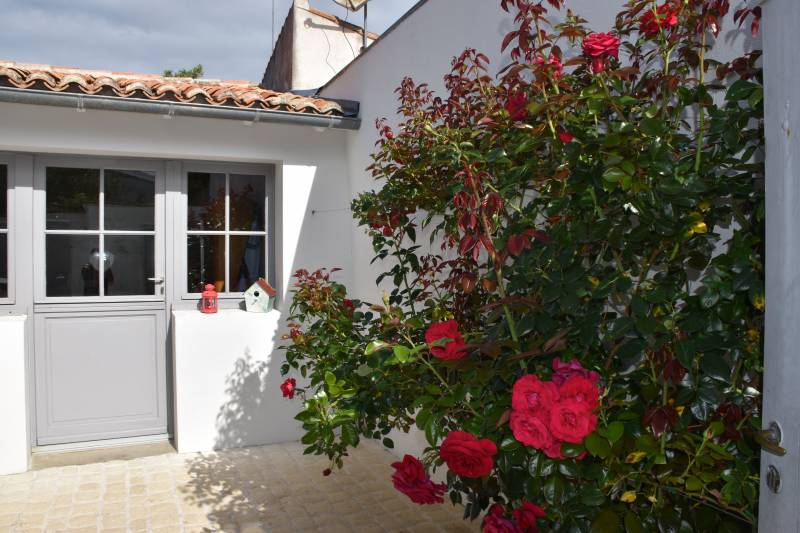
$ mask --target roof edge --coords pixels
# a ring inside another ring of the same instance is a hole
[[[57,92],[0,86],[0,102],[51,106],[71,108],[81,111],[88,109],[156,114],[169,118],[177,116],[238,120],[252,124],[261,123],[279,123],[337,129],[356,130],[360,128],[361,118],[349,116],[326,115],[254,108],[244,108],[193,103],[186,103],[134,98],[121,98],[112,96]]]
[[[430,0],[420,0],[413,6],[402,16],[386,30],[371,44],[357,56],[354,60],[349,63],[337,73],[321,87],[318,90],[316,94],[318,96],[335,81],[351,68],[351,66],[357,62],[367,54],[369,53],[371,49],[380,43],[399,26],[407,19],[411,16],[420,8]]]

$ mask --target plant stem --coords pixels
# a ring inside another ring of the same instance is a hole
[[[704,129],[705,125],[705,120],[703,104],[702,101],[698,103],[698,129],[696,139],[696,149],[694,170],[697,174],[700,170],[702,155]],[[699,53],[699,86],[703,86],[705,74],[705,58],[706,32],[705,28],[702,28],[701,41],[701,45]]]

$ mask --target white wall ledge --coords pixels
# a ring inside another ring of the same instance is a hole
[[[176,448],[181,453],[206,451],[292,441],[300,437],[299,425],[293,418],[296,405],[282,398],[280,391],[280,366],[284,360],[281,352],[274,352],[279,342],[281,312],[274,310],[268,313],[250,313],[242,310],[226,309],[214,314],[204,314],[195,310],[174,310],[172,327],[174,382],[174,435]]]

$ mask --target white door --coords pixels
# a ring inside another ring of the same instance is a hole
[[[36,423],[37,444],[44,445],[162,434],[167,432],[165,263],[164,254],[164,163],[155,161],[41,157],[36,160],[34,182],[34,339]]]

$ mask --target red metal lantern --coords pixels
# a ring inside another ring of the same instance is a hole
[[[215,290],[213,284],[207,284],[203,293],[202,292],[201,307],[201,312],[209,314],[218,313],[218,294]]]

